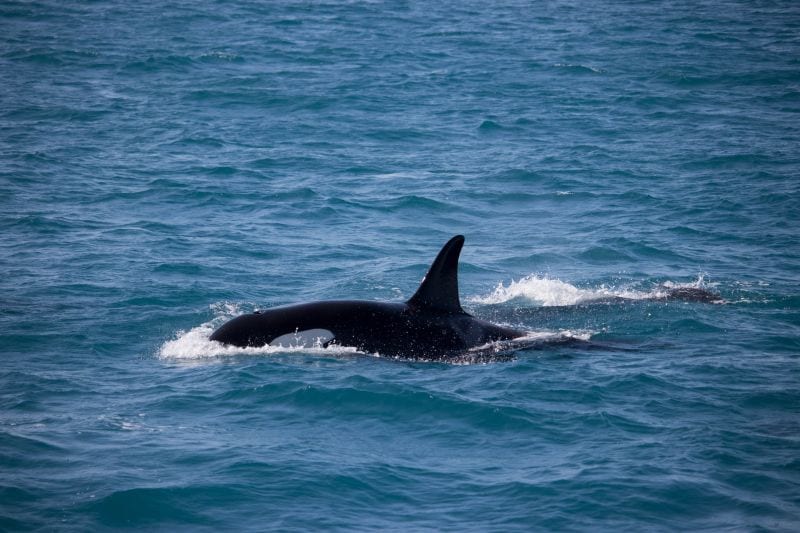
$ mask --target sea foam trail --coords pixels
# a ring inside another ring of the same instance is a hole
[[[568,306],[595,301],[620,298],[634,300],[667,298],[672,290],[679,288],[702,288],[704,279],[700,275],[696,281],[688,283],[680,283],[668,282],[648,290],[639,290],[631,288],[618,288],[602,285],[597,288],[580,288],[558,279],[532,274],[517,280],[512,280],[507,286],[500,282],[490,294],[468,298],[469,302],[479,304],[500,304],[519,299],[527,300],[541,306]]]

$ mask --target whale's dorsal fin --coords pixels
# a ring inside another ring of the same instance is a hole
[[[432,264],[416,292],[407,302],[409,306],[421,309],[428,309],[445,313],[463,313],[460,303],[458,288],[458,260],[464,241],[464,236],[458,235],[448,241],[443,247]]]

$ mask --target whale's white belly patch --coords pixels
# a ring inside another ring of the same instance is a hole
[[[294,347],[304,347],[308,348],[317,347],[321,347],[335,338],[335,336],[331,331],[324,329],[317,328],[289,333],[274,338],[269,344],[271,346]]]

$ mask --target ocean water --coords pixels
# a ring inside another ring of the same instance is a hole
[[[798,531],[800,524],[800,7],[793,1],[550,2],[154,2],[9,1],[0,9],[0,530],[202,530],[683,531]],[[459,273],[462,304],[479,317],[527,330],[542,341],[507,358],[466,365],[389,359],[348,349],[228,349],[207,340],[212,329],[240,312],[309,300],[351,298],[402,301],[411,295],[441,245],[455,233],[467,236]],[[673,287],[701,287],[721,295],[721,304],[659,299]]]

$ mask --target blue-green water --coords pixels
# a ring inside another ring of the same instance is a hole
[[[69,2],[2,2],[0,15],[0,529],[93,530],[131,526],[159,530],[699,530],[797,531],[800,524],[800,9],[795,2],[236,2]],[[402,301],[411,294],[441,245],[456,232],[468,237],[461,264],[461,299],[473,314],[540,334],[543,342],[505,362],[467,365],[398,361],[341,350],[225,350],[206,339],[225,318],[259,307],[335,297]],[[726,304],[654,300],[670,286],[700,286],[720,293]]]

